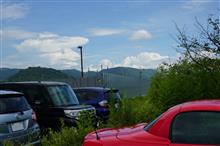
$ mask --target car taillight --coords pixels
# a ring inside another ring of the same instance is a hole
[[[108,105],[108,101],[106,100],[102,100],[104,101],[100,101],[99,104],[99,105],[103,107],[107,107]]]
[[[33,121],[37,121],[36,113],[33,111],[32,114],[32,119]]]

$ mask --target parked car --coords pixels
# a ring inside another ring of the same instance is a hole
[[[182,104],[176,106],[170,109],[161,115],[149,124],[141,124],[133,126],[133,127],[117,129],[102,129],[91,133],[86,136],[84,142],[83,146],[110,146],[114,145],[121,146],[216,146],[220,146],[220,138],[219,134],[220,130],[220,100],[208,100],[204,101],[199,101],[189,102]]]
[[[118,89],[114,89],[98,87],[83,87],[79,88],[74,88],[74,90],[81,104],[91,105],[96,108],[96,110],[97,116],[101,117],[103,119],[108,119],[109,113],[109,103],[111,102],[110,99],[113,99],[114,101],[114,106],[117,107],[120,105],[121,98]]]
[[[74,92],[70,86],[68,84],[59,82],[11,82],[9,83],[1,83],[0,85],[0,89],[8,89],[24,93],[25,97],[26,95],[27,100],[36,113],[37,118],[39,124],[42,129],[48,128],[48,127],[56,129],[60,127],[61,125],[61,120],[63,120],[64,124],[68,126],[76,126],[76,122],[78,119],[81,111],[87,111],[94,115],[95,117],[95,108],[91,106],[87,105],[79,105],[78,99],[77,98]]]
[[[39,126],[36,121],[36,116],[34,112],[26,100],[23,94],[17,92],[0,90],[0,145],[3,145],[4,142],[9,141],[13,142],[15,145],[26,144],[36,145],[41,143],[40,142],[39,136],[40,134],[40,130]]]

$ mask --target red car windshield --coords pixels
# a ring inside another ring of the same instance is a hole
[[[156,118],[156,119],[151,122],[149,123],[151,124],[146,125],[144,128],[145,131],[148,131],[157,121],[161,118],[163,114],[161,114],[161,115]]]

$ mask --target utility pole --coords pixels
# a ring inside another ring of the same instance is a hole
[[[102,87],[104,87],[104,74],[102,70],[103,70],[103,65],[101,63],[101,72],[100,70],[101,74],[101,79],[102,83],[101,81]]]
[[[84,47],[80,46],[76,47],[79,49],[80,49],[81,63],[81,77],[82,79],[84,75],[83,74],[83,59],[82,48]]]

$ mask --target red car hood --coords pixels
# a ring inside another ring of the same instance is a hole
[[[97,131],[98,136],[101,139],[107,137],[114,137],[112,136],[119,137],[121,135],[132,133],[139,131],[144,131],[144,129],[143,129],[146,124],[147,123],[142,123],[131,127],[123,128],[118,129],[108,128],[101,129],[91,133],[86,136],[85,139],[92,139],[96,138],[96,134]]]
[[[105,141],[105,139],[109,139],[109,138],[117,140],[119,142],[127,143],[128,144],[137,143],[141,144],[146,143],[152,144],[152,145],[160,143],[165,145],[169,143],[169,142],[167,139],[156,136],[149,133],[144,130],[144,128],[146,125],[146,123],[143,123],[130,127],[118,129],[107,128],[98,130],[97,133],[101,143]],[[92,132],[85,137],[85,140],[93,140],[97,138],[95,132]]]

